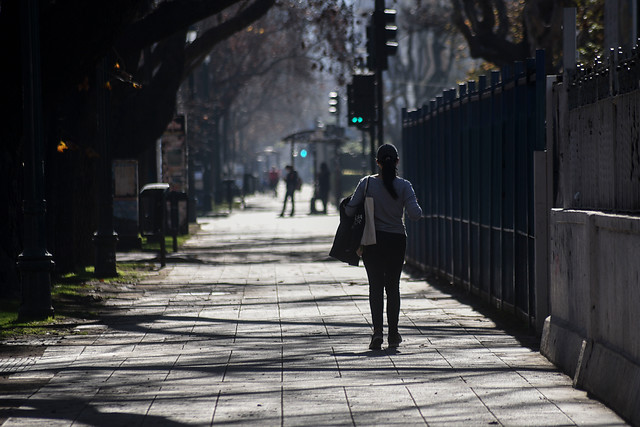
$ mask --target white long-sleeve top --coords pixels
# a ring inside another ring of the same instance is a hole
[[[420,219],[422,215],[422,210],[417,201],[416,195],[410,182],[400,177],[396,177],[393,182],[394,187],[398,195],[398,199],[393,199],[385,187],[381,176],[377,175],[371,175],[360,180],[350,201],[345,208],[345,213],[349,216],[355,215],[358,205],[364,201],[367,177],[369,181],[367,192],[367,196],[374,197],[374,211],[375,229],[379,231],[402,234],[406,235],[406,231],[403,218],[405,212],[409,219],[414,220]]]

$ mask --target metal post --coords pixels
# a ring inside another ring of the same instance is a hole
[[[202,204],[204,212],[210,212],[212,208],[212,195],[213,193],[212,184],[214,180],[212,168],[213,161],[212,160],[213,154],[213,150],[204,149],[203,158],[203,181]],[[212,138],[207,137],[207,145],[212,146]]]
[[[293,169],[295,165],[295,137],[291,139],[290,154],[290,164]]]
[[[577,59],[576,38],[576,7],[571,8],[564,8],[563,13],[563,64],[565,77],[571,72],[575,71]]]
[[[620,33],[619,26],[620,28],[621,21],[618,10],[620,1],[616,0],[606,0],[604,3],[604,49],[605,52],[612,48],[616,48],[621,45],[619,37]],[[565,7],[565,17],[567,12]],[[575,26],[575,20],[574,22],[574,28]]]
[[[45,220],[46,204],[44,197],[43,127],[41,92],[40,47],[39,39],[38,0],[25,0],[21,3],[22,35],[22,71],[24,91],[24,113],[23,117],[24,135],[24,195],[23,204],[24,226],[24,251],[18,256],[17,266],[21,273],[21,304],[18,315],[22,319],[40,319],[55,315],[51,302],[51,282],[50,273],[54,265],[53,258],[46,248]]]
[[[221,205],[223,201],[223,193],[222,164],[221,157],[222,159],[221,147],[220,122],[220,108],[216,106],[214,108],[214,124],[212,146],[213,153],[211,161],[211,165],[213,178],[213,196],[214,204]]]
[[[336,107],[335,122],[336,127],[339,128],[341,120],[340,119],[341,115],[340,100],[340,93],[336,91],[337,95],[336,99],[337,101]]]
[[[97,142],[97,150],[100,156],[98,170],[98,229],[94,234],[93,241],[96,249],[95,256],[95,277],[112,277],[117,276],[116,263],[116,251],[117,235],[113,227],[113,183],[111,159],[111,142],[109,136],[109,118],[110,114],[109,103],[110,89],[106,87],[107,80],[106,75],[108,64],[106,56],[97,67],[96,80],[98,129]]]
[[[362,146],[362,170],[363,174],[366,174],[367,168],[366,146],[366,132],[363,130],[361,130],[361,134],[362,142],[361,140]]]
[[[310,213],[314,214],[318,213],[316,206],[316,199],[318,196],[319,183],[318,180],[317,151],[316,142],[312,142],[312,147],[311,154],[313,158],[313,181],[314,179],[313,186],[313,192],[312,197],[310,201]]]
[[[376,92],[377,120],[377,146],[384,144],[384,109],[383,82],[382,69],[376,69],[375,76],[376,84],[375,82]],[[371,152],[375,155],[376,150],[375,149]]]
[[[192,151],[187,143],[186,146],[187,150],[188,185],[187,190],[188,195],[187,210],[188,223],[194,223],[197,221],[196,204],[195,174],[195,170],[194,165]],[[208,153],[204,149],[201,155],[203,159],[208,159]],[[203,176],[204,179],[204,173]]]
[[[369,129],[370,133],[370,160],[371,174],[375,174],[377,171],[376,156],[377,148],[376,150],[375,135],[375,126],[372,124]]]
[[[161,205],[159,210],[160,218],[160,255],[159,253],[161,267],[166,267],[166,238],[165,240],[166,232],[166,206],[168,190],[162,191],[161,201]]]
[[[170,212],[170,217],[172,241],[172,248],[174,253],[178,251],[177,237],[179,229],[178,201],[178,192],[169,192]]]
[[[335,178],[335,183],[336,207],[339,208],[342,198],[342,184],[341,182],[342,172],[339,151],[340,143],[340,139],[334,139],[334,146],[335,170],[334,174]]]
[[[383,71],[378,60],[375,72],[376,101],[377,111],[377,146],[384,144],[384,111],[383,80]],[[375,0],[375,10],[383,13],[385,9],[385,0]],[[386,52],[376,52],[378,56],[386,55]],[[375,173],[375,159],[373,162],[372,173]],[[376,149],[372,149],[372,157],[375,156]],[[372,143],[372,148],[375,146]]]

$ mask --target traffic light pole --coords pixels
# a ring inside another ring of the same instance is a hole
[[[395,40],[397,28],[395,24],[396,11],[392,9],[385,9],[385,0],[375,0],[375,8],[371,18],[371,23],[367,27],[367,68],[374,73],[367,74],[353,75],[353,83],[347,86],[349,125],[364,129],[369,129],[370,135],[371,157],[371,170],[374,174],[377,169],[375,160],[376,146],[384,145],[384,104],[383,71],[388,68],[388,56],[396,53],[398,44]]]
[[[382,67],[378,65],[375,70],[376,103],[377,109],[377,118],[376,122],[377,126],[377,137],[378,147],[384,143],[384,124],[383,85]],[[385,0],[375,0],[375,11],[379,13],[384,13],[385,7]],[[373,140],[373,131],[372,134],[372,170],[374,174],[376,169],[375,157],[376,149],[374,149]],[[377,54],[381,55],[384,53],[380,52]]]
[[[375,174],[377,172],[376,157],[376,150],[377,152],[375,135],[376,131],[376,127],[372,124],[369,128],[370,136],[370,158],[371,174]]]
[[[382,69],[377,69],[375,73],[376,85],[375,83],[376,91],[377,119],[377,137],[378,147],[384,143],[384,124],[383,83]]]

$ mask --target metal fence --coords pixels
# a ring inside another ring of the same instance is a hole
[[[538,51],[535,58],[503,68],[500,72],[491,72],[490,81],[485,76],[447,91],[417,111],[403,112],[403,154],[404,174],[413,184],[424,212],[423,221],[407,223],[407,262],[423,270],[464,286],[501,308],[532,318],[535,312],[534,277],[534,245],[533,152],[545,149],[545,90],[544,51]]]

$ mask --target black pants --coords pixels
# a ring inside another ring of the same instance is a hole
[[[389,332],[397,332],[400,307],[400,296],[399,283],[404,261],[406,246],[406,236],[402,234],[377,231],[376,235],[377,245],[365,246],[363,254],[363,261],[366,269],[369,282],[369,297],[374,333],[381,333],[383,329],[383,318],[384,296],[385,290],[387,297],[387,317]]]
[[[287,201],[290,197],[291,201],[291,210],[290,215],[292,216],[294,215],[295,207],[294,194],[295,190],[291,190],[291,191],[287,190],[285,196],[282,210],[281,215],[282,217],[285,213],[285,212],[287,204]]]

